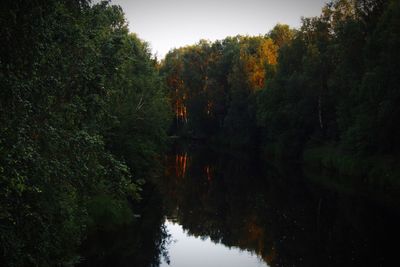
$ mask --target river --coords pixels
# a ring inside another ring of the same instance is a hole
[[[376,200],[364,190],[360,192],[330,185],[321,181],[328,180],[321,174],[305,174],[304,167],[298,164],[281,163],[270,164],[249,153],[227,153],[199,144],[175,145],[166,157],[164,175],[156,180],[156,185],[146,189],[139,220],[133,225],[108,235],[105,239],[96,237],[86,247],[84,255],[86,266],[116,266],[207,267],[316,266],[389,266],[397,257],[397,246],[391,244],[398,241],[399,233],[399,210],[396,205]]]

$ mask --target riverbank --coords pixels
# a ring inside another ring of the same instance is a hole
[[[394,203],[399,203],[400,181],[399,182],[400,172],[400,163],[399,159],[393,156],[357,156],[346,153],[332,146],[327,145],[323,146],[306,149],[303,155],[304,167],[308,177],[317,182],[325,186],[331,187],[343,192],[357,193],[362,192],[374,198],[380,202],[384,202],[390,205]],[[313,173],[318,173],[318,175],[313,175]]]

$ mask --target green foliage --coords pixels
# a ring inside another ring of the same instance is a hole
[[[2,43],[0,54],[0,240],[1,262],[8,266],[39,266],[72,265],[78,259],[77,248],[90,228],[112,228],[131,223],[133,214],[129,202],[139,201],[142,181],[158,176],[160,154],[166,142],[171,113],[176,113],[171,132],[198,138],[211,138],[229,146],[254,148],[261,145],[267,154],[287,158],[318,162],[325,167],[339,170],[345,173],[375,176],[379,184],[397,184],[400,128],[399,52],[400,42],[400,5],[398,1],[363,1],[335,0],[327,4],[319,17],[304,18],[300,29],[294,30],[285,25],[278,25],[264,36],[253,37],[243,36],[229,37],[213,43],[203,40],[195,45],[172,50],[160,65],[152,58],[147,44],[129,32],[122,9],[105,1],[94,5],[85,0],[74,1],[60,0],[39,1],[5,0],[0,3],[0,39]]]
[[[287,25],[282,24],[278,24],[268,33],[268,37],[270,37],[279,48],[281,48],[286,45],[292,40],[295,33],[296,32]]]
[[[326,4],[320,16],[302,19],[302,26],[296,31],[286,25],[277,24],[265,37],[231,37],[212,43],[201,41],[195,45],[174,50],[167,55],[162,65],[162,71],[166,79],[176,117],[172,132],[200,138],[211,138],[232,147],[258,145],[270,156],[292,159],[301,159],[306,148],[332,144],[351,158],[398,158],[400,128],[398,122],[400,117],[398,88],[400,74],[397,65],[399,61],[399,4],[395,1],[361,1],[335,0]]]
[[[131,210],[126,201],[116,200],[109,196],[105,195],[100,195],[91,198],[87,204],[88,213],[90,217],[88,224],[91,231],[95,231],[98,227],[103,230],[111,230],[120,226],[129,224],[133,219],[133,215]]]
[[[399,118],[398,104],[399,100],[398,80],[399,74],[394,62],[398,62],[399,54],[395,48],[400,40],[398,21],[399,4],[393,1],[386,5],[384,1],[369,2],[339,0],[328,3],[319,17],[303,19],[302,27],[294,35],[292,39],[280,48],[276,75],[260,94],[258,100],[257,121],[265,136],[264,145],[268,153],[288,158],[301,158],[305,148],[311,145],[317,147],[327,143],[333,143],[351,157],[388,156],[394,158],[398,156],[398,143],[399,127],[396,122]],[[337,166],[340,170],[341,163],[337,160]]]
[[[272,75],[276,61],[277,46],[270,37],[260,37],[236,36],[212,43],[203,40],[195,45],[173,50],[166,57],[162,64],[162,70],[171,96],[172,106],[176,116],[172,132],[198,138],[206,138],[213,137],[230,146],[244,146],[255,143],[256,139],[255,109],[255,93],[264,86],[266,78]]]
[[[168,99],[166,98],[164,85],[158,74],[156,67],[156,62],[150,58],[150,54],[148,46],[132,34],[125,37],[123,41],[121,51],[119,51],[122,64],[116,67],[112,77],[108,79],[106,85],[113,89],[110,93],[110,98],[109,113],[113,115],[114,121],[109,126],[107,130],[107,137],[108,145],[115,154],[124,159],[130,168],[134,170],[137,178],[143,179],[147,177],[157,175],[158,170],[155,166],[158,158],[158,152],[163,149],[166,142],[166,134],[165,130],[170,124],[170,113]]]
[[[365,156],[355,155],[345,151],[341,150],[336,146],[331,144],[317,147],[309,148],[304,151],[304,160],[307,164],[307,169],[319,172],[323,169],[328,171],[330,175],[330,179],[322,178],[319,176],[315,176],[315,180],[320,183],[328,183],[330,187],[344,186],[349,190],[354,192],[359,191],[361,186],[368,189],[372,194],[377,195],[377,199],[381,201],[387,198],[395,201],[397,193],[400,188],[400,182],[398,178],[400,174],[399,159],[392,156],[373,155]]]
[[[121,8],[104,2],[91,6],[88,1],[2,1],[0,21],[1,26],[0,35],[3,49],[0,53],[0,141],[0,224],[1,262],[7,266],[41,266],[72,265],[77,258],[77,250],[89,227],[101,224],[108,226],[124,223],[133,216],[127,201],[139,199],[141,181],[150,171],[149,159],[155,159],[163,144],[168,117],[166,99],[154,60],[150,56],[146,44],[129,33]]]

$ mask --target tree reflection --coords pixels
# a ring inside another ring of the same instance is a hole
[[[302,170],[297,166],[272,167],[261,164],[252,156],[245,157],[231,154],[217,153],[203,147],[186,148],[176,147],[173,155],[167,158],[166,176],[160,183],[159,187],[163,195],[168,217],[177,221],[191,235],[198,237],[210,237],[213,242],[220,242],[229,247],[235,247],[255,253],[271,266],[338,266],[351,264],[370,266],[388,263],[395,254],[387,239],[393,238],[393,234],[398,234],[397,225],[399,221],[397,216],[388,212],[377,204],[361,196],[345,194],[313,184],[302,175]]]
[[[130,266],[155,267],[160,265],[161,257],[168,263],[168,254],[166,249],[170,239],[164,225],[164,219],[160,196],[151,185],[147,185],[142,193],[143,197],[142,204],[134,209],[140,212],[135,221],[127,225],[118,226],[111,229],[102,229],[104,228],[93,229],[84,243],[81,250],[82,257],[82,261],[78,266],[94,266],[98,267],[105,266]]]

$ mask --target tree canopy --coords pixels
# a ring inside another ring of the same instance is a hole
[[[251,149],[269,158],[311,161],[332,169],[365,176],[377,180],[381,184],[387,181],[398,186],[400,140],[400,67],[400,2],[395,0],[334,0],[326,4],[319,17],[303,18],[300,29],[292,29],[288,25],[278,24],[264,35],[227,37],[213,42],[202,40],[193,45],[171,50],[160,63],[152,56],[148,44],[129,31],[122,8],[105,1],[94,4],[89,0],[2,0],[0,7],[0,162],[0,261],[7,266],[50,266],[73,265],[79,261],[78,247],[93,229],[114,227],[135,221],[135,207],[143,196],[143,184],[159,176],[168,135],[178,135],[196,139],[206,139],[216,144],[240,150]]]
[[[141,180],[155,173],[151,162],[155,161],[165,139],[169,115],[166,94],[157,69],[157,62],[152,58],[147,44],[134,35],[129,33],[122,9],[105,1],[92,6],[89,1],[53,1],[2,1],[0,19],[2,48],[0,52],[0,138],[0,224],[1,262],[7,266],[52,266],[62,264],[72,264],[76,259],[77,248],[89,229],[94,225],[123,224],[133,220],[133,215],[128,201],[138,201]]]

